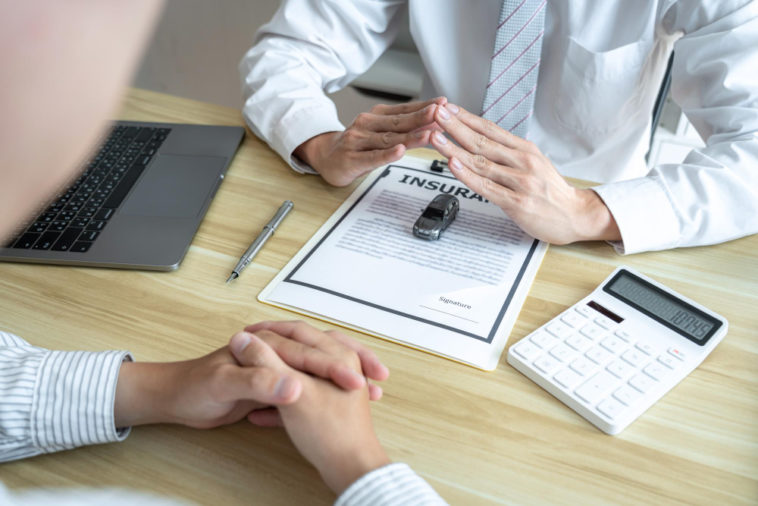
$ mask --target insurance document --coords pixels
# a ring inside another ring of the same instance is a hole
[[[486,370],[495,368],[548,245],[527,235],[498,207],[467,188],[449,173],[431,172],[429,161],[405,156],[400,162],[377,169],[367,178],[260,294],[259,300],[343,325],[379,337],[399,342]],[[430,201],[440,193],[454,194],[461,204],[457,217],[437,241],[429,241],[413,236],[413,225]]]

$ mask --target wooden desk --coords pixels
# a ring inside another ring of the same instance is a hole
[[[407,462],[453,504],[526,503],[581,504],[657,504],[672,503],[731,504],[758,503],[758,235],[718,246],[619,257],[603,242],[550,248],[509,341],[510,345],[588,293],[616,266],[625,262],[725,316],[731,325],[725,339],[696,371],[617,437],[608,437],[508,365],[503,357],[496,371],[487,373],[434,356],[352,332],[357,339],[372,346],[392,371],[383,400],[372,405],[377,431],[392,460]],[[350,193],[351,188],[332,188],[318,177],[296,175],[266,145],[248,133],[179,271],[162,273],[0,263],[0,327],[41,346],[60,349],[130,349],[138,360],[166,360],[195,357],[225,344],[236,330],[261,319],[293,319],[295,314],[257,303],[256,295]],[[329,504],[334,498],[315,472],[297,453],[282,431],[240,424],[208,431],[171,426],[138,427],[124,443],[84,448],[0,466],[0,478],[11,488],[38,486],[116,486],[143,489],[207,504]],[[239,111],[134,89],[126,97],[121,118],[131,119],[243,125]],[[226,286],[223,282],[251,240],[285,198],[294,200],[296,208],[239,280]]]

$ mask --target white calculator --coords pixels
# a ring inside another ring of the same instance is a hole
[[[618,268],[588,296],[511,347],[507,362],[607,434],[618,434],[700,364],[726,334],[728,326],[726,319],[655,281],[623,265]]]

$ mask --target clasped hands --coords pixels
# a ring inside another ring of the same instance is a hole
[[[586,240],[621,240],[620,233],[614,218],[600,197],[593,190],[576,188],[568,183],[535,144],[511,133],[497,125],[447,101],[444,96],[425,102],[412,102],[393,106],[377,105],[368,113],[362,113],[344,132],[328,132],[309,139],[295,150],[295,155],[313,167],[328,183],[343,186],[379,166],[399,160],[407,149],[430,144],[447,159],[453,175],[470,189],[497,205],[529,235],[557,245]]]
[[[262,426],[283,426],[299,451],[318,469],[328,486],[338,494],[362,475],[390,462],[374,434],[368,400],[378,400],[382,394],[381,388],[367,380],[385,380],[390,373],[372,351],[337,331],[320,331],[303,322],[262,322],[248,327],[233,336],[228,345],[198,359],[169,363],[129,362],[122,364],[117,386],[114,414],[117,427],[156,423],[175,423],[197,428],[210,428],[235,422],[247,418],[251,423]]]

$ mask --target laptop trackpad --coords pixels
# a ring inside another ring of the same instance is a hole
[[[226,158],[207,156],[158,155],[127,199],[121,209],[121,214],[184,218],[195,217],[202,209],[208,195],[216,186],[220,174],[226,162]]]

